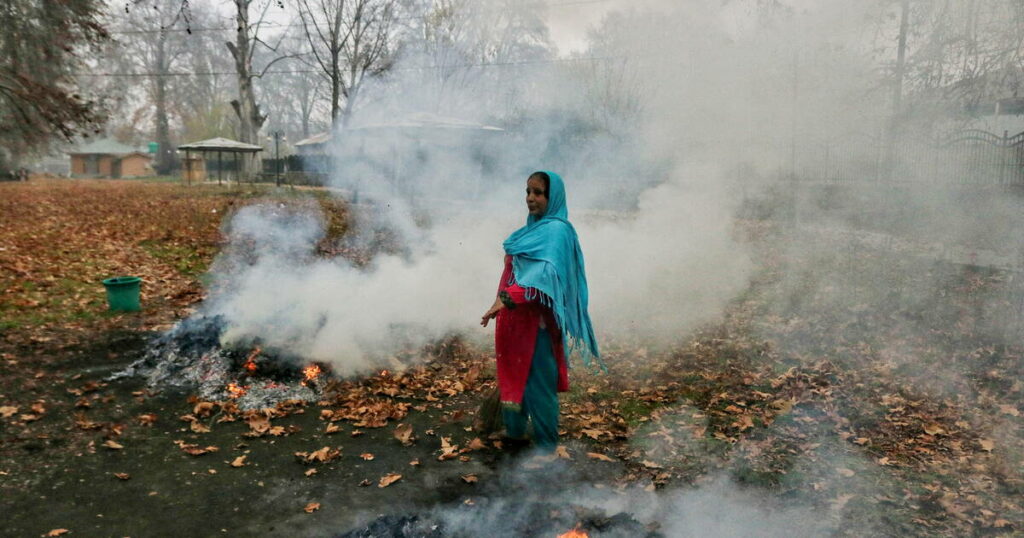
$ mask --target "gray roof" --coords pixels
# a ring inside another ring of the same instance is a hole
[[[123,144],[113,139],[97,139],[73,149],[69,150],[67,154],[94,154],[117,155],[123,155],[133,153],[148,153],[146,148],[133,147]]]
[[[398,129],[420,128],[489,131],[503,131],[504,129],[494,126],[485,125],[456,118],[448,117],[426,112],[417,112],[400,118],[384,122],[360,124],[349,128],[349,130]]]
[[[210,139],[186,144],[177,147],[181,150],[212,152],[218,151],[229,152],[255,152],[264,150],[261,146],[249,144],[220,137]]]
[[[302,146],[320,144],[327,143],[330,139],[330,132],[323,132],[311,136],[295,143],[295,146]]]

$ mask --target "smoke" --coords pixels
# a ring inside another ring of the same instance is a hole
[[[779,2],[662,2],[605,11],[578,58],[557,58],[534,47],[544,32],[532,34],[525,60],[478,66],[459,60],[443,70],[436,67],[455,47],[421,50],[401,57],[391,77],[363,88],[363,108],[336,137],[329,183],[347,199],[352,228],[341,240],[346,245],[370,246],[382,228],[398,243],[364,264],[315,256],[325,233],[324,216],[313,210],[299,214],[272,207],[247,208],[234,216],[221,283],[206,307],[228,321],[227,342],[253,339],[332,366],[344,376],[394,364],[424,344],[454,332],[484,341],[492,334],[476,325],[494,298],[502,265],[501,241],[526,219],[522,190],[530,171],[551,168],[566,178],[570,216],[577,228],[587,262],[592,316],[599,340],[631,336],[652,344],[677,342],[701,324],[716,320],[731,300],[748,288],[754,268],[749,244],[735,240],[734,215],[757,206],[779,229],[777,239],[758,254],[782,260],[762,314],[785,320],[787,334],[765,334],[781,356],[836,360],[851,372],[892,367],[916,390],[932,390],[941,397],[974,393],[980,381],[945,367],[950,356],[966,356],[976,337],[1004,343],[1019,337],[1019,327],[1005,322],[964,328],[950,311],[975,309],[981,319],[1005,320],[1013,305],[1002,295],[959,306],[946,294],[963,267],[988,254],[1020,267],[1020,200],[931,187],[919,156],[891,183],[879,171],[887,150],[888,90],[875,71],[869,14],[874,2],[797,2],[788,9],[772,10]],[[598,501],[665,523],[665,535],[815,535],[828,531],[828,515],[806,509],[768,509],[760,497],[720,481],[698,490]],[[842,322],[807,322],[826,311]],[[941,334],[934,327],[956,327],[963,339]],[[865,418],[865,430],[886,413],[874,402],[877,416]]]
[[[316,258],[313,249],[324,233],[321,214],[283,217],[266,208],[239,212],[228,230],[232,237],[257,237],[258,259],[236,264],[222,292],[212,297],[209,309],[228,320],[227,341],[257,339],[312,359],[331,363],[341,373],[354,373],[390,363],[395,355],[454,331],[486,338],[476,324],[493,299],[502,264],[501,241],[525,219],[522,189],[529,171],[554,169],[566,178],[570,215],[578,229],[587,262],[593,320],[600,338],[637,334],[653,342],[670,342],[719,314],[726,303],[746,287],[752,265],[744,246],[733,239],[732,219],[736,206],[734,171],[740,147],[724,143],[729,137],[742,139],[751,115],[768,118],[776,112],[779,88],[751,86],[780,65],[744,55],[762,48],[764,36],[736,42],[725,16],[709,8],[611,14],[592,41],[593,55],[615,54],[629,61],[549,63],[487,68],[457,73],[466,84],[456,85],[423,66],[424,55],[409,55],[395,68],[395,76],[363,89],[365,107],[336,138],[330,184],[352,201],[349,214],[355,225],[343,240],[349,244],[367,243],[373,231],[385,227],[400,245],[397,253],[380,252],[367,266]],[[771,153],[775,141],[746,137],[747,158]],[[668,19],[694,29],[682,35],[666,32]],[[684,52],[676,59],[664,55],[668,47]]]

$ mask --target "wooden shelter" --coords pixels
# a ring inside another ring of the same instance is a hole
[[[257,161],[256,154],[264,149],[260,146],[249,144],[224,138],[218,137],[210,139],[186,144],[179,146],[178,151],[185,151],[183,177],[188,184],[194,179],[201,178],[205,179],[207,167],[197,168],[197,162],[207,161],[206,156],[212,154],[216,154],[217,164],[217,178],[219,184],[222,180],[223,157],[227,153],[234,163],[235,180],[240,182],[243,178],[243,170],[253,170]],[[201,157],[202,161],[195,160],[193,153]]]
[[[152,166],[153,156],[144,149],[126,145],[111,139],[98,139],[67,152],[70,158],[70,173],[72,177],[101,177],[116,178],[145,177],[155,175]]]

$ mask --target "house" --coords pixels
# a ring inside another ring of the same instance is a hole
[[[143,177],[154,175],[152,164],[154,156],[144,149],[129,146],[112,139],[98,139],[67,152],[70,157],[70,169],[71,177],[95,177],[118,178]]]
[[[317,156],[327,154],[327,145],[331,140],[331,136],[330,132],[323,132],[311,136],[295,143],[295,149],[298,155],[303,156]]]

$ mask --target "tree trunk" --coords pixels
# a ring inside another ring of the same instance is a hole
[[[253,44],[250,34],[249,13],[249,6],[252,0],[234,0],[236,7],[236,18],[237,30],[235,43],[225,43],[235,62],[238,87],[238,99],[231,102],[239,121],[238,139],[242,142],[253,144],[259,144],[259,131],[267,117],[260,114],[260,109],[256,102],[253,84],[252,62]],[[246,160],[244,168],[247,176],[255,172],[254,160]]]
[[[155,93],[154,97],[155,105],[155,140],[158,145],[158,151],[156,157],[156,172],[160,175],[169,175],[173,167],[174,150],[171,146],[167,108],[167,79],[165,75],[169,69],[166,54],[166,35],[161,31],[157,44],[156,65],[159,75],[155,77]]]

